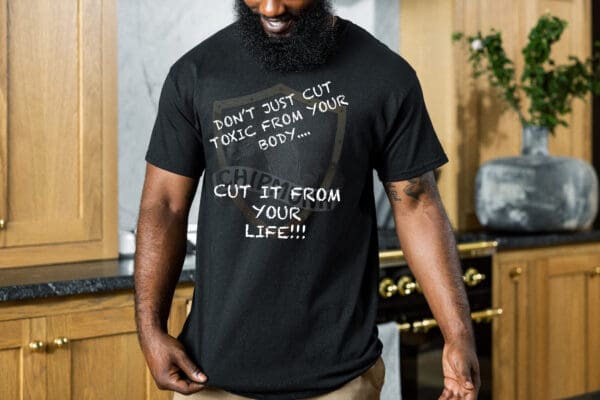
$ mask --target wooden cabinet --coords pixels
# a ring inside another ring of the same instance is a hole
[[[524,250],[498,253],[495,263],[495,274],[494,303],[504,310],[503,316],[494,323],[494,391],[496,399],[535,400],[558,399],[600,389],[600,302],[600,244],[580,244],[553,247],[546,249]]]
[[[53,383],[48,385],[48,399],[94,399],[143,398],[145,390],[145,369],[143,357],[138,347],[133,310],[132,306],[100,310],[76,312],[48,317],[47,322],[48,361],[47,366],[47,381]],[[69,343],[63,343],[66,338]]]
[[[133,294],[123,293],[86,296],[37,302],[17,303],[0,307],[0,366],[0,398],[15,400],[63,400],[93,399],[170,400],[172,394],[157,388],[147,368],[138,343],[134,317]],[[177,335],[181,329],[185,320],[188,304],[192,296],[193,288],[187,285],[176,290],[169,322],[170,334]]]
[[[45,0],[0,0],[0,267],[31,265],[117,257],[117,153],[116,17],[114,0],[67,0],[56,2]]]
[[[34,344],[43,347],[44,342],[38,340],[45,337],[45,318],[25,318],[16,320],[0,321],[0,361],[0,398],[20,400],[25,399],[46,400],[46,358],[43,352],[31,351],[28,344]]]

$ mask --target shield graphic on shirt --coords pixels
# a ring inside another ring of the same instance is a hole
[[[344,178],[337,168],[345,136],[347,104],[343,97],[324,94],[323,90],[315,92],[302,88],[300,92],[281,83],[267,89],[243,96],[213,102],[213,136],[210,140],[217,155],[219,169],[212,176],[213,184],[245,186],[244,192],[238,190],[237,197],[221,199],[225,201],[233,201],[251,224],[289,226],[303,224],[313,212],[325,212],[337,207]],[[272,206],[270,217],[259,210]],[[278,209],[279,214],[273,215],[274,209]],[[295,209],[294,216],[288,213]],[[317,190],[321,196],[317,198]]]

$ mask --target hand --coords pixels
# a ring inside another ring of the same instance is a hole
[[[146,359],[150,371],[159,389],[164,390],[172,390],[184,394],[190,394],[195,393],[205,388],[201,383],[206,381],[207,377],[200,370],[190,359],[187,355],[183,346],[177,339],[163,332],[160,332],[144,338],[141,342],[143,343],[142,350]],[[184,373],[187,379],[182,378]]]
[[[452,400],[457,399],[476,400],[481,386],[479,368],[479,363],[475,351],[475,346],[472,340],[462,339],[457,341],[447,342],[444,346],[442,360],[444,379],[444,389],[438,400]]]

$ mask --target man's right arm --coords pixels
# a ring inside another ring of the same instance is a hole
[[[204,387],[199,383],[206,380],[205,376],[186,354],[183,345],[167,333],[167,322],[174,291],[179,277],[185,256],[188,213],[199,181],[182,175],[175,174],[147,163],[137,228],[134,281],[136,320],[140,344],[149,368],[159,388],[187,394],[198,392]],[[189,379],[182,379],[181,372]]]

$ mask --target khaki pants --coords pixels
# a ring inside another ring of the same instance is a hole
[[[320,396],[310,398],[306,400],[379,400],[382,387],[384,383],[385,375],[385,368],[382,357],[378,357],[380,358],[366,371],[361,375],[348,382],[338,389]],[[206,386],[200,391],[192,395],[187,396],[177,393],[174,394],[173,400],[249,400],[249,398],[239,396],[217,388]]]

